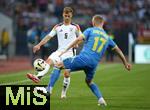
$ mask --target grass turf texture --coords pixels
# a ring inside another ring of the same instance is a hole
[[[122,64],[117,64],[113,63],[115,64],[101,64],[97,69],[97,70],[96,74],[94,78],[94,82],[99,86],[102,93],[108,105],[107,107],[101,107],[97,106],[97,100],[85,83],[84,81],[85,77],[84,73],[82,71],[78,72],[74,72],[71,76],[71,82],[69,90],[68,89],[67,99],[63,100],[60,99],[60,95],[62,86],[62,82],[63,78],[62,75],[56,84],[54,88],[53,93],[51,97],[51,110],[150,110],[150,65],[133,65],[133,67],[131,71],[130,72],[126,71]],[[28,80],[25,75],[29,71],[22,71],[24,72],[13,73],[5,75],[0,75],[0,84],[11,85],[30,85],[35,84],[31,82],[33,81]],[[49,75],[46,75],[42,80],[40,84],[47,84],[49,81]]]

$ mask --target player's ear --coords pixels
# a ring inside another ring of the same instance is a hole
[[[93,22],[92,20],[92,25],[95,26],[94,20]]]
[[[71,13],[71,19],[73,17],[73,13]]]

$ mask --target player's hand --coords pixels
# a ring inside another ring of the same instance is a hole
[[[37,45],[33,47],[33,52],[36,53],[39,49],[40,51],[40,46],[38,45]]]
[[[79,46],[80,45],[74,45],[73,48],[77,49]]]
[[[132,66],[131,64],[127,63],[126,62],[125,67],[129,72],[131,70]]]

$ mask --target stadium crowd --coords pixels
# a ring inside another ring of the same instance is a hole
[[[114,33],[117,40],[118,45],[123,44],[119,47],[121,47],[126,54],[127,50],[123,48],[127,45],[127,38],[122,38],[128,36],[125,34],[132,31],[135,35],[136,38],[137,34],[137,33],[140,28],[144,28],[149,29],[150,27],[150,23],[149,19],[150,15],[149,9],[150,5],[150,1],[148,0],[0,0],[0,11],[13,19],[14,23],[13,28],[14,26],[14,33],[16,41],[16,47],[18,48],[16,54],[26,54],[27,52],[27,42],[23,42],[28,40],[27,39],[27,33],[33,26],[36,27],[37,35],[40,36],[43,30],[43,27],[48,26],[49,30],[50,29],[57,23],[62,21],[61,16],[62,11],[64,6],[70,6],[74,9],[75,13],[74,17],[73,22],[80,24],[82,30],[91,25],[91,24],[90,20],[92,15],[96,13],[105,15],[106,20],[108,25],[106,25],[106,30],[113,32]],[[24,51],[22,51],[22,48],[24,48]]]

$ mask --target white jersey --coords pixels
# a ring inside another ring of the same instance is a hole
[[[57,24],[48,35],[54,37],[56,34],[58,38],[58,47],[57,51],[64,51],[76,38],[77,37],[83,33],[80,31],[80,29],[79,25],[71,23],[70,25],[65,25],[62,23],[58,24]],[[68,50],[71,51],[72,51],[72,49]]]

